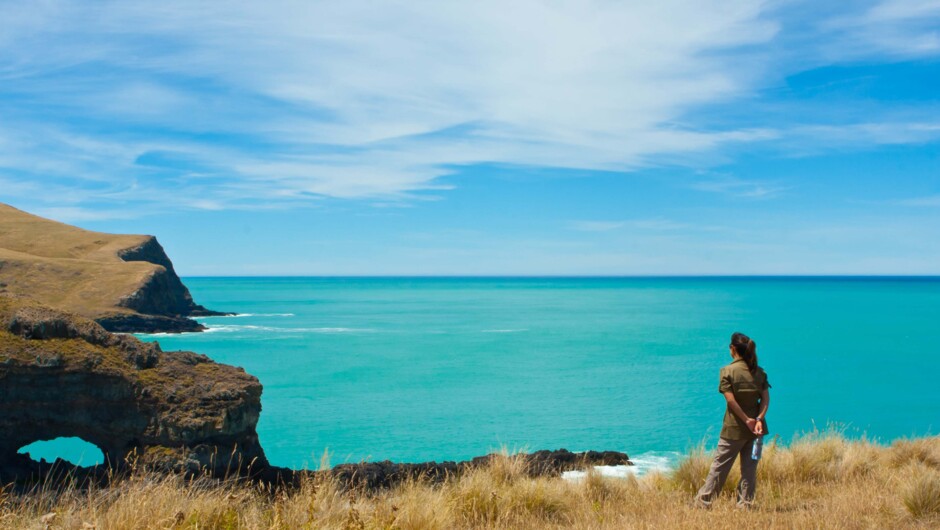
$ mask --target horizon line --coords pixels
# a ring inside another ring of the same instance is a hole
[[[646,275],[642,274],[624,275],[552,275],[490,274],[423,274],[409,275],[393,274],[389,275],[373,274],[353,275],[311,274],[288,274],[284,275],[268,274],[246,275],[179,275],[182,278],[302,278],[345,279],[790,279],[940,279],[940,274],[702,274]]]

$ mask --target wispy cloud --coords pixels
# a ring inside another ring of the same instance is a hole
[[[839,37],[835,42],[839,47],[838,53],[857,57],[875,52],[887,53],[898,56],[913,57],[940,53],[940,31],[937,24],[940,19],[940,0],[882,0],[862,12],[835,17],[823,23],[825,29],[838,33]]]
[[[198,190],[201,204],[231,204],[238,198],[274,201],[324,196],[351,198],[394,197],[442,189],[436,180],[462,166],[489,162],[584,169],[627,170],[649,164],[656,155],[708,151],[725,144],[765,139],[767,131],[747,129],[709,130],[676,122],[688,108],[732,99],[748,91],[750,81],[737,48],[768,42],[778,27],[762,17],[761,3],[708,0],[631,5],[526,1],[511,4],[489,1],[460,4],[434,2],[318,3],[288,1],[203,4],[177,1],[149,2],[6,4],[0,10],[6,28],[0,40],[0,76],[5,116],[0,135],[21,136],[16,145],[0,144],[0,168],[7,172],[76,184],[86,181],[110,183],[115,189],[134,178],[134,196],[145,201],[162,177],[192,178],[193,167],[217,179]],[[139,162],[155,152],[186,159],[186,166],[155,168]]]
[[[690,186],[696,190],[715,193],[719,193],[741,198],[760,199],[766,199],[774,197],[786,191],[788,187],[766,182],[748,180],[727,176],[716,178],[695,182]]]
[[[578,220],[567,223],[569,228],[576,231],[589,232],[606,232],[622,228],[627,225],[627,221],[618,221]]]
[[[132,219],[140,216],[140,212],[132,210],[120,210],[114,209],[98,210],[90,208],[80,207],[47,207],[37,209],[31,212],[37,215],[62,222],[69,223],[78,223],[90,221],[97,221],[117,219]]]
[[[567,226],[571,230],[586,232],[608,232],[627,229],[649,232],[700,231],[719,231],[725,229],[719,226],[696,224],[664,218],[648,218],[644,219],[614,220],[582,220],[570,221]]]
[[[900,122],[896,121],[857,123],[840,125],[808,125],[795,128],[789,132],[787,144],[792,145],[801,145],[804,151],[817,151],[828,148],[860,145],[892,145],[929,143],[940,139],[940,115],[936,121],[910,121]]]
[[[898,201],[896,203],[903,206],[924,207],[940,207],[940,193],[935,195],[931,195],[906,199]]]
[[[123,1],[99,3],[63,0],[0,5],[0,176],[72,190],[68,201],[121,211],[129,200],[148,212],[172,197],[180,207],[199,209],[262,207],[266,204],[304,204],[325,197],[367,199],[375,204],[391,204],[448,191],[440,179],[467,166],[490,163],[624,172],[656,164],[685,163],[734,145],[771,142],[812,144],[819,137],[838,136],[855,143],[935,141],[939,133],[930,120],[904,128],[877,122],[834,126],[813,124],[785,129],[757,120],[720,127],[687,118],[692,110],[751,97],[782,59],[772,46],[781,31],[776,3],[717,0],[616,3],[519,1],[441,2],[304,2],[296,0],[216,3]],[[867,38],[859,53],[894,53],[903,45],[922,55],[935,52],[937,2],[884,1],[861,14],[838,12],[821,24],[833,48],[849,49],[845,42]],[[780,192],[782,187],[707,182],[701,189],[763,198]],[[0,194],[8,199],[25,192],[8,186]],[[833,61],[859,56],[835,51]]]

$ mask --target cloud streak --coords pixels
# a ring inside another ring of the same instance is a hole
[[[655,154],[709,150],[725,143],[757,140],[763,133],[744,130],[704,131],[674,123],[688,107],[732,99],[747,90],[748,82],[733,65],[735,48],[763,43],[774,36],[776,25],[761,19],[760,5],[749,2],[673,2],[628,6],[610,3],[480,2],[456,6],[437,2],[343,3],[280,2],[221,4],[118,2],[98,4],[62,1],[36,5],[9,5],[2,7],[8,30],[0,43],[0,74],[8,101],[27,100],[10,113],[1,133],[24,132],[25,141],[0,151],[0,162],[7,171],[31,169],[31,175],[66,180],[144,180],[153,168],[140,168],[136,160],[158,151],[180,155],[230,184],[211,187],[215,200],[224,201],[243,193],[272,200],[310,195],[351,198],[393,196],[440,188],[434,181],[459,166],[491,162],[539,166],[626,170],[643,165]],[[219,140],[222,135],[239,137],[237,141]],[[38,168],[29,161],[48,160]]]
[[[701,191],[723,194],[738,198],[757,199],[768,199],[774,197],[787,190],[787,187],[771,183],[747,180],[728,176],[715,179],[698,181],[692,184],[691,188]]]
[[[861,56],[878,52],[901,57],[914,57],[932,55],[940,52],[940,33],[937,29],[937,21],[940,17],[940,0],[885,0],[876,3],[861,13],[836,17],[822,25],[828,30],[839,33],[840,54],[850,50],[851,55]]]
[[[76,190],[66,202],[119,208],[128,201],[155,205],[175,197],[184,208],[210,209],[314,202],[324,197],[397,201],[444,192],[454,185],[441,179],[465,167],[488,163],[625,172],[655,164],[686,162],[730,146],[833,133],[810,126],[784,131],[758,123],[716,128],[686,119],[687,112],[706,106],[731,103],[753,93],[775,58],[767,47],[781,32],[764,2],[713,0],[622,4],[610,2],[483,1],[459,4],[436,2],[309,2],[278,0],[264,3],[120,2],[93,3],[62,0],[40,3],[9,3],[0,7],[0,112],[0,176]],[[933,10],[932,2],[885,2],[860,15],[835,17],[831,24],[843,36],[878,28],[885,35]],[[862,124],[853,141],[877,141],[891,132]],[[937,138],[935,125],[928,123],[898,140]]]

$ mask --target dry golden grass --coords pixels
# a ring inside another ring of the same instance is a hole
[[[642,478],[612,479],[591,472],[580,482],[526,476],[520,458],[505,455],[489,465],[437,485],[413,480],[386,492],[343,491],[328,475],[320,474],[293,490],[279,492],[232,482],[219,484],[201,480],[187,481],[177,477],[136,476],[105,489],[40,489],[23,496],[0,490],[0,528],[137,529],[161,528],[224,529],[414,529],[489,528],[537,529],[694,528],[939,528],[940,520],[940,437],[907,440],[885,447],[863,440],[849,441],[837,433],[815,433],[794,441],[788,449],[769,444],[759,468],[758,496],[754,510],[739,511],[730,493],[722,496],[711,510],[696,509],[690,500],[703,479],[711,457],[697,450],[671,474],[653,474]]]
[[[107,234],[85,230],[32,215],[0,203],[0,292],[29,297],[55,307],[92,318],[111,313],[129,312],[117,306],[121,298],[137,290],[159,267],[147,262],[125,262],[118,257],[119,250],[135,247],[148,240],[149,236]]]

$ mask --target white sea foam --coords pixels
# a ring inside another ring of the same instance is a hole
[[[524,332],[529,330],[524,328],[522,329],[491,329],[481,330],[482,333],[511,333]]]
[[[303,328],[304,332],[321,333],[356,333],[354,332],[369,333],[376,331],[372,329],[356,328],[332,327],[323,327],[321,328]]]
[[[183,331],[179,332],[156,332],[150,333],[146,332],[124,333],[113,333],[116,334],[120,334],[136,336],[158,337],[171,336],[192,335],[202,333],[199,331]]]
[[[293,313],[236,313],[238,314],[226,315],[219,315],[211,316],[195,317],[196,320],[201,320],[225,318],[233,318],[256,317],[292,317],[297,316]]]
[[[669,472],[682,454],[675,452],[647,452],[631,458],[633,466],[622,465],[618,466],[595,466],[594,468],[601,476],[617,478],[625,478],[632,475],[638,477],[654,472]],[[568,471],[561,474],[564,479],[575,482],[582,480],[586,475],[586,471]]]
[[[203,333],[217,333],[221,332],[224,333],[235,332],[243,330],[243,329],[256,328],[256,326],[248,326],[226,325],[213,325],[206,328]]]
[[[209,326],[204,332],[220,332],[224,333],[241,332],[258,332],[299,333],[369,333],[376,331],[372,329],[358,328],[332,327],[302,328],[293,328],[251,325],[225,325],[222,324]]]

